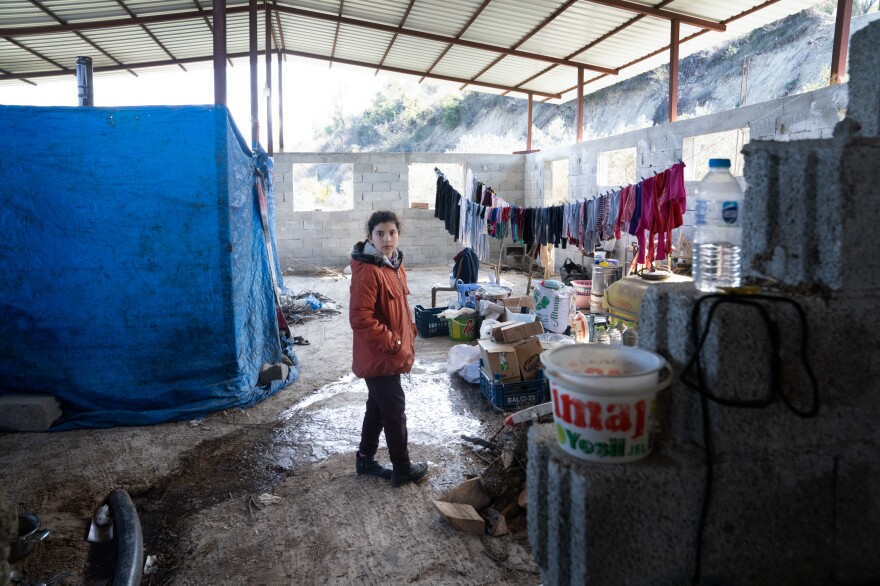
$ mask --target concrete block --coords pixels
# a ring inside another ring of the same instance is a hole
[[[855,138],[846,146],[840,165],[841,204],[836,210],[838,215],[835,221],[839,228],[840,251],[832,288],[836,290],[877,290],[880,286],[880,243],[872,237],[865,237],[876,233],[876,222],[880,215],[880,198],[876,187],[880,184],[880,138]]]
[[[880,414],[880,358],[875,349],[880,346],[880,315],[876,315],[876,299],[870,294],[836,295],[825,297],[792,296],[806,312],[808,360],[818,383],[821,407],[817,417],[804,419],[789,411],[777,392],[771,405],[760,410],[708,403],[715,451],[720,455],[767,457],[774,452],[782,449],[834,455],[844,453],[848,443],[866,441],[880,446],[880,431],[874,423]],[[667,391],[658,395],[658,415],[661,437],[703,444],[700,402],[696,391],[684,384],[680,377],[694,354],[691,330],[692,310],[698,296],[690,283],[672,284],[649,289],[642,302],[639,347],[663,354],[679,377]],[[727,304],[718,306],[701,354],[706,386],[712,394],[725,400],[761,400],[777,389],[771,385],[769,357],[774,347],[756,308]],[[761,303],[777,326],[779,340],[775,347],[781,359],[781,390],[792,404],[804,412],[812,405],[812,387],[800,358],[801,343],[805,338],[793,308],[783,303]],[[708,311],[708,304],[702,311],[700,332]],[[695,383],[695,370],[687,378]]]
[[[840,161],[847,156],[841,149],[841,143],[833,141],[804,140],[788,143],[754,141],[745,147],[747,189],[743,230],[743,266],[747,274],[771,278],[787,285],[818,285],[840,290],[840,274],[847,271],[846,264],[852,265],[855,256],[847,257],[847,251],[839,247],[841,227],[847,224],[842,223],[846,199],[840,188]]]
[[[713,467],[713,484],[702,541],[702,575],[726,578],[731,584],[762,585],[820,586],[828,583],[834,565],[834,461],[831,457],[787,451],[767,461],[752,457],[716,461]]]
[[[880,22],[876,21],[853,34],[850,41],[849,66],[850,70],[848,117],[858,122],[861,126],[861,136],[880,137],[880,53],[876,50],[880,43]]]
[[[533,555],[545,584],[687,584],[693,571],[696,524],[701,494],[702,458],[699,450],[679,445],[670,445],[638,462],[622,465],[605,465],[586,462],[568,456],[559,449],[553,424],[533,426],[529,433],[528,484],[528,529]]]
[[[10,394],[0,395],[0,430],[11,431],[46,431],[63,414],[58,401],[50,395]]]
[[[880,467],[877,462],[877,443],[856,443],[848,447],[845,453],[836,460],[835,475],[835,530],[834,551],[835,557],[833,582],[841,584],[880,584],[880,560],[877,555],[877,537],[880,533],[880,509],[877,505],[877,487],[880,483]]]

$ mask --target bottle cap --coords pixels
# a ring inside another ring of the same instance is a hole
[[[709,168],[731,168],[731,161],[728,159],[709,159],[708,164]]]

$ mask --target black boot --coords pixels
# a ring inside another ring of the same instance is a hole
[[[391,483],[392,487],[398,487],[406,483],[416,481],[426,474],[427,470],[427,463],[423,462],[413,462],[406,466],[402,466],[394,465],[391,477]]]
[[[366,457],[362,456],[358,453],[356,456],[356,470],[358,475],[365,475],[374,476],[387,479],[392,477],[392,470],[382,465],[377,461],[371,457]]]

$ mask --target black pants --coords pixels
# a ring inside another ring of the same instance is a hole
[[[389,376],[382,376],[365,379],[368,390],[368,395],[359,451],[364,456],[371,457],[376,454],[379,443],[379,437],[384,427],[385,437],[392,466],[405,467],[410,464],[405,409],[405,396],[401,384],[400,374]]]

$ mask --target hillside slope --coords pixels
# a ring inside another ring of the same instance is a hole
[[[476,92],[442,96],[431,86],[405,86],[391,81],[361,116],[346,118],[323,130],[319,139],[320,151],[423,152],[466,152],[507,153],[525,148],[527,100]],[[816,89],[828,83],[835,20],[831,15],[811,9],[803,11],[706,51],[688,56],[680,62],[679,118],[695,117]],[[668,106],[668,66],[664,66],[585,96],[585,138],[602,137],[666,122]],[[533,149],[574,143],[575,100],[561,105],[534,103]],[[851,34],[880,16],[877,12],[852,19]]]

